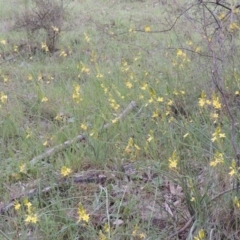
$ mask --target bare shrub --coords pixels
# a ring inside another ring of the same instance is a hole
[[[16,29],[27,31],[26,32],[29,42],[38,42],[41,40],[45,41],[46,45],[44,49],[45,51],[54,52],[56,49],[56,45],[58,42],[64,18],[65,8],[62,1],[54,0],[32,0],[32,6],[30,7],[26,4],[24,13],[21,15],[16,17],[15,28]]]

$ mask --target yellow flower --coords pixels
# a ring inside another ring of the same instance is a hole
[[[187,138],[185,137],[189,136],[189,133],[185,133],[187,134],[183,135],[183,138]]]
[[[212,135],[211,141],[214,142],[219,139],[227,137],[224,135],[226,134],[221,132],[221,128],[219,125],[215,130],[215,131]]]
[[[7,95],[4,94],[4,92],[1,92],[1,96],[0,99],[3,104],[6,103],[8,98]]]
[[[110,96],[109,102],[111,107],[116,111],[120,106],[121,105],[117,104],[118,103],[114,100],[116,99],[114,99],[111,97]]]
[[[42,42],[41,44],[41,48],[46,52],[49,52],[48,46],[46,45],[47,44]]]
[[[82,128],[85,132],[87,129],[88,128],[86,124],[82,123],[80,127],[81,127],[81,130]]]
[[[239,27],[237,23],[233,22],[229,25],[229,29],[231,32],[235,32],[234,31],[239,29]]]
[[[235,206],[239,209],[240,209],[240,203],[237,197],[235,195],[234,200],[235,201],[233,201]]]
[[[221,12],[218,16],[219,19],[221,20],[225,18],[226,14],[222,13]]]
[[[152,118],[156,118],[159,117],[159,113],[158,110],[155,110],[155,111],[152,116]]]
[[[148,86],[147,82],[143,83],[144,84],[140,87],[142,90],[146,90]]]
[[[158,97],[157,100],[157,102],[163,102],[163,97]]]
[[[69,175],[72,171],[71,169],[66,167],[67,166],[63,166],[61,169],[61,174],[65,177]]]
[[[149,26],[145,26],[144,31],[147,32],[151,32],[151,28]]]
[[[135,33],[135,31],[133,27],[132,26],[129,30],[130,33]]]
[[[198,233],[197,237],[194,237],[194,240],[204,240],[205,238],[205,233],[203,229],[201,229]]]
[[[20,209],[21,205],[18,201],[15,201],[14,205],[14,209],[17,211]]]
[[[112,120],[113,125],[114,124],[119,121],[119,118],[116,118]]]
[[[81,73],[91,74],[90,73],[90,69],[83,65],[82,64]]]
[[[78,102],[82,101],[82,99],[80,95],[80,85],[76,84],[75,83],[73,92],[72,96],[73,100],[77,103],[80,103]]]
[[[99,72],[98,73],[96,77],[99,78],[103,78],[105,76]]]
[[[103,228],[105,233],[109,233],[110,232],[110,228],[108,224],[106,223],[105,223]]]
[[[59,28],[54,26],[52,26],[53,31],[57,33],[59,32]]]
[[[29,73],[28,78],[29,81],[33,80],[33,78],[32,74],[30,74]]]
[[[126,87],[128,88],[132,88],[132,86],[133,86],[131,82],[127,80],[126,83]]]
[[[28,225],[28,223],[32,223],[36,224],[38,220],[37,215],[38,214],[28,214],[26,217],[25,221]]]
[[[2,45],[6,45],[6,40],[2,39],[1,42]]]
[[[185,53],[180,49],[178,49],[177,52],[177,57],[187,58],[186,57],[186,53]]]
[[[196,47],[195,52],[199,53],[201,49],[200,47]]]
[[[26,172],[26,164],[24,163],[19,166],[19,171],[22,173]]]
[[[91,39],[90,38],[85,32],[84,35],[84,36],[87,43],[89,43]]]
[[[210,166],[215,167],[220,163],[223,163],[224,161],[223,154],[219,152],[216,152],[214,156],[214,157],[210,163]]]
[[[30,213],[31,213],[32,209],[32,203],[27,200],[29,199],[25,198],[23,200],[24,207],[25,205],[27,208],[27,212]]]
[[[221,103],[219,102],[219,98],[214,94],[212,101],[212,104],[215,109],[221,109]]]
[[[231,168],[230,166],[229,168],[230,170],[229,175],[232,176],[236,175],[238,172],[236,165],[236,161],[234,160],[232,160]]]
[[[151,131],[149,132],[147,141],[150,142],[154,139],[153,134],[153,130],[149,130]]]
[[[81,204],[80,203],[78,210],[78,222],[83,221],[87,223],[89,222],[89,214],[87,214],[86,210],[85,210]]]
[[[206,103],[206,95],[203,91],[201,94],[201,98],[200,96],[199,101],[198,103],[200,107],[204,107]]]
[[[61,57],[67,57],[67,53],[63,50],[62,50],[59,55]]]
[[[18,46],[16,45],[15,44],[13,48],[14,52],[18,52]]]
[[[99,232],[99,236],[98,240],[108,240],[108,238],[103,234],[101,230]]]
[[[177,166],[179,159],[177,155],[176,151],[174,151],[171,157],[168,159],[169,163],[169,168],[172,169],[176,169],[177,167]]]
[[[46,97],[42,97],[41,102],[47,102],[48,100],[48,98]]]

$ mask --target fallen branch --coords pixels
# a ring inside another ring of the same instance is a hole
[[[32,198],[38,194],[43,194],[60,187],[64,184],[71,184],[71,181],[63,181],[55,185],[44,188],[41,192],[36,188],[32,189],[26,193],[23,194],[19,197],[11,200],[8,204],[1,208],[0,209],[0,215],[2,215],[9,211],[10,209],[14,207],[14,204],[16,200],[21,201],[24,197],[31,198]],[[34,158],[30,161],[30,164],[34,165],[35,164],[39,161],[43,160],[43,159],[55,154],[60,151],[64,150],[75,142],[85,140],[85,139],[84,135],[78,135],[78,136],[71,140],[69,140],[48,150],[44,153]],[[106,179],[106,175],[90,174],[89,176],[79,175],[74,176],[73,178],[73,182],[76,183],[92,183],[90,182],[103,183]],[[137,106],[135,102],[133,100],[122,113],[118,116],[118,120],[122,120],[131,110]],[[113,125],[112,123],[107,123],[109,124],[105,124],[103,128],[107,129]]]
[[[194,219],[194,216],[192,216],[184,226],[180,229],[174,233],[167,237],[169,238],[166,239],[170,239],[169,240],[178,235],[184,231],[189,227],[190,227],[190,226],[192,223]]]
[[[81,134],[74,138],[75,139],[69,140],[67,141],[62,144],[56,146],[48,150],[44,153],[38,156],[33,158],[30,162],[31,165],[33,165],[42,160],[55,154],[60,151],[62,151],[68,147],[76,142],[80,141],[85,140],[85,139],[84,135]],[[118,117],[119,120],[122,120],[132,109],[136,107],[136,104],[133,100],[127,107]],[[112,123],[107,123],[109,124],[105,124],[103,128],[106,129],[108,129],[111,125],[112,127]]]
[[[134,101],[130,101],[132,102],[128,105],[128,107],[116,118],[121,121],[131,110],[137,106],[135,102]],[[108,129],[111,125],[112,127],[113,123],[109,123],[105,124],[103,128],[106,129]]]
[[[78,141],[86,140],[84,139],[86,138],[82,135],[78,135],[78,136],[71,140],[69,140],[67,141],[62,144],[56,146],[48,150],[44,153],[34,158],[30,161],[30,164],[34,165],[37,162],[44,159],[45,158],[55,154],[56,153],[65,149],[74,143]]]

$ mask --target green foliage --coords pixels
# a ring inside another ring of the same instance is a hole
[[[193,2],[173,4],[168,1],[117,1],[113,2],[99,1],[71,1],[63,5],[63,1],[35,0],[31,1],[20,1],[17,20],[14,28],[7,27],[0,40],[0,160],[1,164],[0,185],[0,234],[5,239],[123,239],[206,239],[210,236],[215,239],[227,239],[230,235],[237,240],[240,203],[240,195],[232,188],[239,176],[232,139],[232,130],[228,110],[232,113],[236,138],[239,139],[238,122],[239,83],[238,38],[238,9],[232,9],[224,19],[219,7],[213,12],[215,6],[209,6],[208,12],[202,4]],[[11,25],[11,17],[1,15],[0,21]],[[15,3],[9,0],[3,7],[9,9]],[[220,8],[226,16],[228,10]],[[179,231],[187,223],[185,231]],[[64,11],[67,5],[68,15]]]

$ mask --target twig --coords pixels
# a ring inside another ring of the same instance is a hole
[[[166,238],[171,240],[173,237],[178,235],[187,229],[192,223],[194,219],[194,216],[192,216],[184,226],[180,229],[174,233],[167,237],[169,238]]]
[[[48,150],[42,154],[38,156],[33,158],[30,162],[31,165],[33,165],[42,160],[55,154],[60,151],[64,150],[65,149],[76,142],[80,141],[85,140],[85,139],[84,135],[81,134],[74,138],[75,139],[69,140],[67,141],[62,144],[56,146]],[[119,120],[122,120],[131,110],[137,106],[135,102],[133,100],[128,106],[118,117]],[[112,127],[112,123],[107,123],[109,124],[105,124],[103,128],[106,129],[108,129],[111,125]]]
[[[69,140],[65,142],[62,144],[56,146],[48,150],[44,153],[34,158],[30,161],[30,164],[34,165],[35,164],[39,161],[44,159],[45,158],[55,154],[56,153],[65,149],[74,143],[78,141],[86,140],[84,139],[86,138],[82,135],[78,135],[78,136],[71,140]]]
[[[121,121],[131,110],[137,106],[135,102],[133,101],[131,101],[131,102],[125,110],[119,115],[117,119]],[[108,123],[104,125],[103,128],[106,129],[108,129],[111,125],[112,127],[112,123]]]

